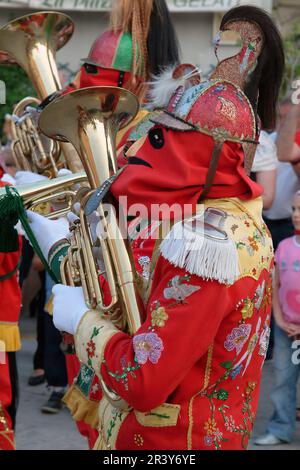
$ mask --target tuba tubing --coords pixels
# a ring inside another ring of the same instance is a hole
[[[120,311],[123,317],[121,323],[130,334],[134,334],[141,325],[140,312],[140,301],[136,289],[134,271],[125,242],[121,235],[114,211],[107,217],[101,202],[98,206],[97,212],[102,225],[101,233],[97,232],[98,241],[101,245],[105,268],[104,269],[112,298],[110,305],[105,305],[102,292],[99,288],[99,275],[104,273],[99,268],[97,261],[93,255],[93,245],[85,209],[91,195],[117,171],[116,148],[115,142],[117,131],[131,122],[137,114],[139,107],[137,98],[129,91],[115,87],[93,87],[75,91],[57,99],[48,105],[40,116],[39,125],[44,134],[55,140],[66,140],[71,142],[77,150],[87,175],[92,191],[81,198],[80,221],[80,227],[72,227],[77,238],[71,245],[68,256],[68,260],[63,263],[62,276],[67,284],[72,270],[80,271],[85,280],[76,285],[82,285],[88,308],[96,308],[103,314],[114,316],[116,311]],[[80,259],[83,263],[83,272],[76,262],[73,251],[74,245],[78,248]],[[105,232],[107,237],[100,236]]]
[[[70,39],[73,34],[74,28],[74,24],[71,18],[67,15],[63,13],[42,11],[15,19],[0,28],[0,63],[9,65],[16,64],[22,67],[31,81],[37,93],[40,100],[43,100],[53,93],[62,89],[55,58],[56,56],[56,51],[63,47]],[[68,168],[74,173],[82,170],[82,166],[79,158],[74,148],[69,143],[62,143],[61,146]]]

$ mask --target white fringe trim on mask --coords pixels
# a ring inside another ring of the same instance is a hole
[[[205,234],[205,230],[192,229],[192,220],[184,223],[176,223],[170,232],[160,245],[160,251],[162,256],[172,264],[177,267],[184,269],[190,274],[194,274],[207,280],[215,280],[220,283],[230,285],[234,283],[240,275],[238,263],[238,253],[234,241],[228,238],[224,240],[213,238]]]
[[[159,75],[155,76],[153,74],[151,81],[146,84],[150,87],[149,88],[147,104],[147,108],[152,109],[156,109],[165,108],[169,105],[170,100],[177,89],[181,86],[186,86],[186,81],[195,75],[199,74],[199,70],[195,70],[177,79],[173,79],[173,74],[174,70],[179,66],[175,65],[172,65],[161,72]]]

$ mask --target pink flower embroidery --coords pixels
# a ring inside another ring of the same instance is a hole
[[[238,327],[233,329],[231,333],[228,335],[224,344],[225,349],[229,351],[234,351],[232,350],[236,349],[236,353],[239,354],[249,337],[251,329],[251,325],[247,324],[242,324]]]
[[[137,335],[133,339],[133,346],[135,353],[136,359],[139,364],[145,364],[149,360],[152,364],[156,364],[158,361],[164,348],[163,343],[156,333],[145,333]]]

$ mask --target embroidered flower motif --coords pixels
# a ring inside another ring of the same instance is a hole
[[[269,320],[269,316],[268,315],[266,323],[264,325],[259,341],[259,347],[260,345],[259,351],[259,355],[265,358],[267,353],[269,343],[270,335],[270,328],[267,322]]]
[[[92,340],[90,340],[87,344],[87,346],[86,350],[89,358],[91,358],[95,356],[95,352],[96,346],[94,341]]]
[[[270,305],[271,305],[272,301],[272,295],[273,289],[272,282],[272,278],[270,278],[267,282],[267,284],[265,290],[265,295],[262,302],[262,307],[267,310]]]
[[[152,326],[163,327],[165,326],[165,321],[169,320],[167,319],[169,318],[167,313],[166,312],[164,307],[158,307],[158,308],[154,310],[151,312],[151,316],[152,320],[151,319]]]
[[[91,391],[94,395],[95,394],[100,390],[100,385],[97,383],[96,383],[92,386]]]
[[[223,434],[218,428],[214,435],[214,438],[219,442],[223,440]]]
[[[259,247],[256,240],[255,241],[254,237],[250,237],[249,235],[248,239],[250,246],[254,251],[258,251],[259,249]]]
[[[251,396],[254,391],[257,384],[257,383],[253,381],[249,381],[247,384],[247,386],[245,390],[245,393],[247,397]]]
[[[242,349],[249,337],[251,329],[251,325],[247,324],[243,324],[238,327],[233,329],[231,333],[228,335],[224,344],[225,349],[229,351],[233,351],[235,348],[237,356],[241,351]]]
[[[163,343],[156,333],[143,333],[138,335],[133,338],[133,346],[138,364],[145,364],[149,360],[152,364],[156,364],[158,361],[164,348]]]
[[[242,309],[241,310],[242,318],[244,321],[249,318],[250,319],[253,315],[253,304],[250,298],[248,297],[244,300],[244,304]]]
[[[260,308],[263,300],[265,289],[265,280],[263,280],[262,284],[257,287],[255,294],[255,307],[258,311]]]
[[[150,260],[149,256],[138,256],[138,262],[142,269],[142,276],[147,280],[149,279],[150,273]]]
[[[143,437],[139,434],[135,434],[134,436],[134,440],[135,444],[139,447],[143,446],[144,442],[144,441]]]
[[[238,225],[234,224],[233,226],[232,224],[231,230],[233,234],[234,234],[237,229],[238,229]]]
[[[213,442],[213,438],[211,436],[207,435],[205,436],[204,437],[204,444],[207,446],[212,446]]]
[[[230,432],[234,432],[235,430],[235,421],[232,415],[231,415],[226,419],[225,424],[226,429]]]
[[[207,433],[208,436],[213,436],[218,431],[217,424],[214,418],[209,418],[204,424],[204,428]]]
[[[164,297],[167,299],[175,299],[179,303],[184,303],[185,299],[201,288],[200,286],[196,286],[188,284],[183,282],[190,279],[190,276],[185,276],[181,278],[178,274],[177,276],[173,277],[169,282],[170,287],[164,288]]]
[[[223,389],[220,389],[220,390],[216,392],[216,396],[218,400],[224,401],[228,400],[229,395],[227,390]]]

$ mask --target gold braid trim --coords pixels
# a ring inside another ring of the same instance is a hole
[[[187,446],[188,450],[192,450],[192,439],[193,423],[194,425],[193,418],[193,405],[194,399],[206,389],[209,383],[211,368],[212,363],[213,351],[214,344],[212,343],[209,347],[207,354],[207,358],[205,374],[203,388],[192,397],[189,403],[189,408],[188,412],[189,418],[189,424],[187,436]]]
[[[21,348],[20,333],[19,328],[17,323],[1,322],[0,323],[0,342],[3,342],[5,346],[5,352],[13,352],[17,351]]]
[[[63,401],[69,409],[72,416],[75,421],[82,421],[87,424],[91,426],[93,429],[97,429],[99,425],[99,415],[98,413],[99,403],[95,401],[92,401],[85,397],[77,387],[74,383],[68,390],[64,397],[63,396]]]

